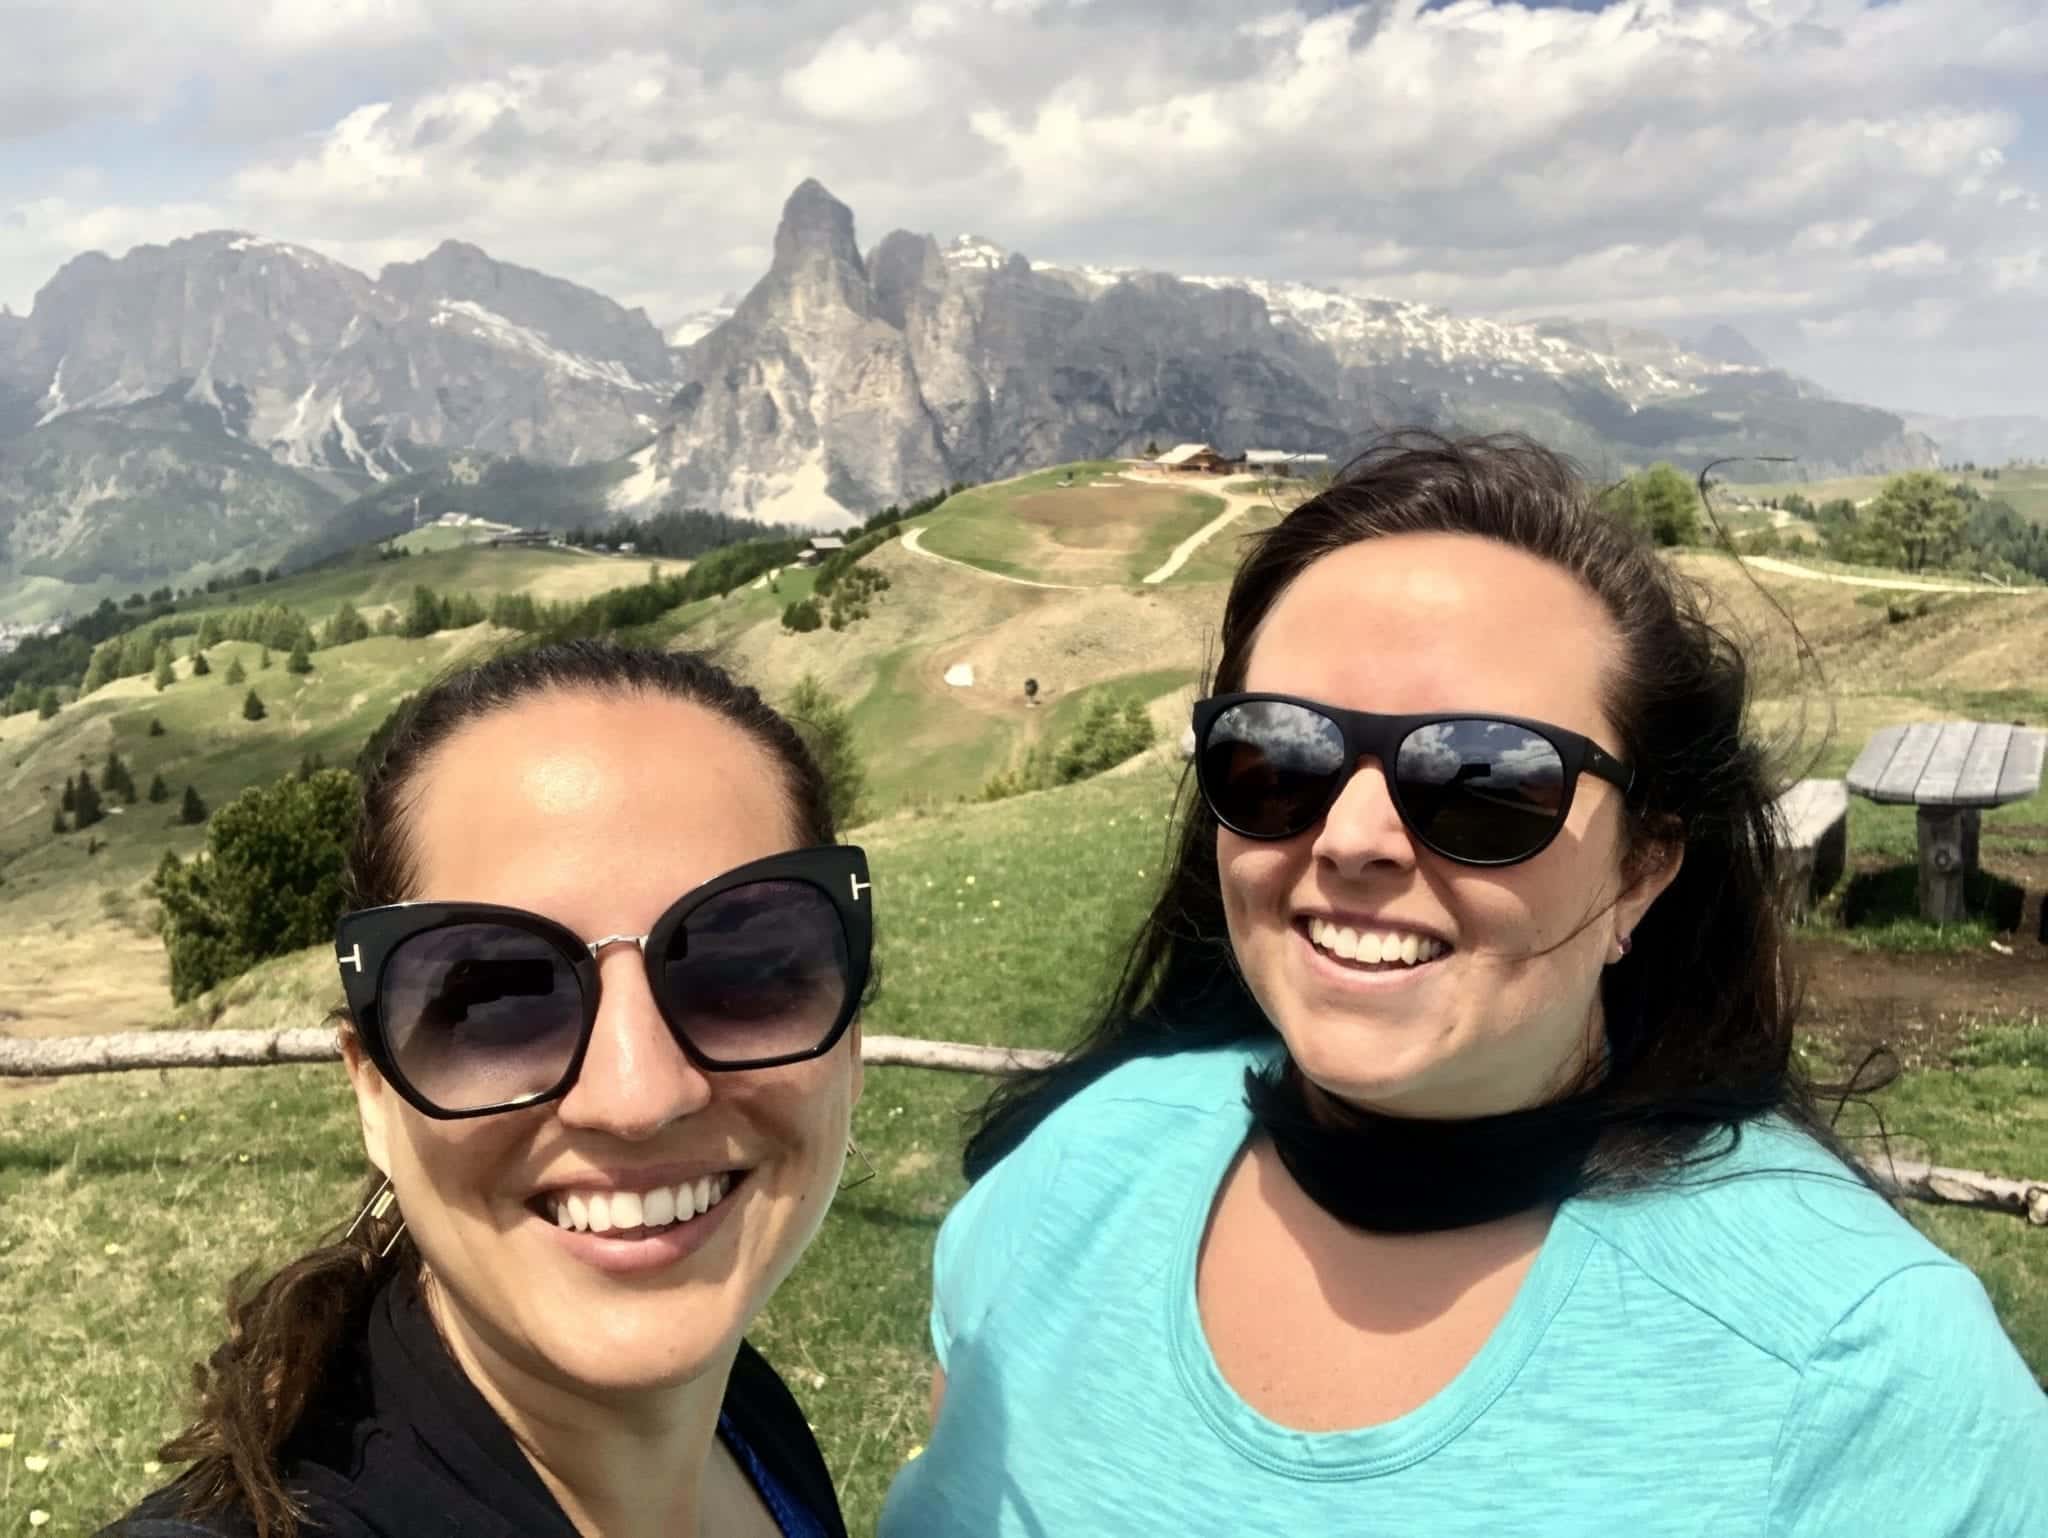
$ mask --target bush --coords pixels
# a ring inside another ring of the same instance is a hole
[[[161,928],[170,963],[172,999],[182,1002],[268,958],[330,939],[342,906],[342,858],[355,824],[359,799],[356,779],[344,771],[322,770],[306,779],[290,778],[242,792],[215,816],[207,835],[207,853],[188,862],[167,851],[155,875],[152,891],[162,906]]]
[[[77,776],[72,802],[74,830],[82,830],[103,820],[103,811],[101,798],[88,773],[81,769]]]
[[[369,624],[349,601],[343,600],[329,621],[323,645],[329,647],[344,645],[368,638],[371,633]]]
[[[857,822],[865,791],[865,772],[853,742],[850,720],[813,675],[805,674],[784,705],[784,712],[808,744],[824,775],[834,822],[843,828]]]
[[[53,816],[52,830],[54,834],[61,835],[66,834],[69,830],[64,813],[61,807],[54,811]]]
[[[149,722],[146,734],[151,738],[166,736],[166,730],[159,719],[152,717]]]
[[[253,722],[263,720],[268,713],[256,690],[252,686],[245,697],[242,708],[243,719]]]
[[[818,606],[811,600],[806,599],[793,602],[786,606],[782,618],[784,630],[796,633],[806,633],[818,630],[823,622]]]
[[[1154,743],[1156,732],[1143,701],[1103,692],[1091,696],[1078,726],[1057,745],[1037,744],[1021,764],[992,776],[981,788],[980,799],[990,801],[1087,779],[1144,751]]]
[[[60,707],[59,698],[54,687],[45,686],[37,697],[36,708],[39,719],[46,720],[53,718],[59,711]]]

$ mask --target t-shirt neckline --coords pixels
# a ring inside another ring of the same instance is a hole
[[[1335,1432],[1310,1432],[1282,1426],[1256,1411],[1229,1385],[1215,1359],[1201,1321],[1196,1288],[1200,1248],[1224,1179],[1251,1131],[1249,1113],[1217,1119],[1230,1128],[1195,1182],[1182,1222],[1166,1290],[1170,1355],[1183,1390],[1218,1437],[1250,1460],[1288,1477],[1331,1480],[1371,1478],[1393,1473],[1429,1457],[1467,1430],[1515,1380],[1564,1304],[1593,1249],[1594,1234],[1570,1217],[1569,1201],[1560,1210],[1506,1314],[1474,1357],[1445,1387],[1418,1408],[1387,1423]]]

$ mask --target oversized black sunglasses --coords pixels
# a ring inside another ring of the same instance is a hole
[[[611,945],[631,943],[641,949],[653,998],[680,1048],[701,1070],[728,1071],[776,1067],[819,1057],[833,1048],[856,1015],[869,973],[872,944],[871,887],[865,853],[856,846],[802,848],[749,863],[695,887],[666,910],[645,935],[613,935],[586,941],[552,919],[517,908],[466,902],[408,902],[345,913],[336,927],[343,990],[364,1052],[406,1100],[428,1116],[452,1120],[523,1108],[565,1096],[576,1080],[593,1032],[599,1001],[598,955]]]
[[[1632,770],[1581,734],[1538,721],[1473,712],[1383,715],[1347,710],[1298,697],[1266,693],[1229,693],[1197,701],[1193,718],[1197,778],[1208,806],[1221,824],[1248,839],[1283,840],[1309,830],[1326,815],[1364,756],[1380,762],[1398,815],[1419,843],[1454,862],[1499,867],[1531,859],[1549,845],[1566,821],[1579,774],[1588,772],[1629,792]]]

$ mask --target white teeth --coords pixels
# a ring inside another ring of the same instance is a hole
[[[699,1216],[725,1197],[733,1180],[729,1174],[719,1174],[669,1187],[659,1187],[643,1193],[616,1189],[608,1193],[573,1193],[554,1198],[555,1222],[565,1229],[598,1233],[658,1229]]]
[[[643,1206],[643,1222],[647,1228],[656,1228],[666,1226],[674,1221],[676,1216],[676,1206],[674,1189],[667,1187],[660,1187],[646,1193]]]
[[[1340,958],[1369,965],[1394,964],[1413,966],[1433,960],[1446,953],[1448,947],[1444,942],[1411,933],[1387,933],[1355,931],[1321,918],[1313,918],[1307,923],[1309,938],[1316,947]]]

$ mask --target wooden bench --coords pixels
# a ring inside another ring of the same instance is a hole
[[[1980,810],[2027,799],[2039,792],[2048,746],[2048,731],[2005,723],[1939,722],[1887,727],[1873,734],[1847,774],[1848,789],[1877,803],[1915,805],[1918,819],[1919,895],[1922,915],[1933,922],[1960,922],[1967,916],[1966,896],[1969,879],[1978,869]]]
[[[1843,780],[1807,779],[1796,782],[1778,797],[1773,807],[1780,827],[1784,894],[1788,912],[1795,917],[1804,913],[1839,881],[1846,867],[1849,791]]]

